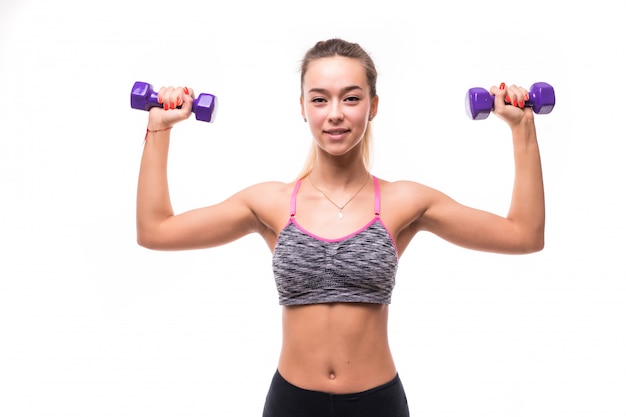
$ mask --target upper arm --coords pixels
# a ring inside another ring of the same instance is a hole
[[[462,205],[448,196],[438,191],[430,189],[427,192],[427,206],[418,221],[418,229],[428,231],[459,246],[482,251],[504,253],[525,253],[534,252],[543,248],[543,241],[537,239],[537,233],[518,223],[509,218],[485,211]]]
[[[254,196],[257,192],[254,186],[237,193],[217,204],[184,212],[180,214],[170,216],[149,230],[138,231],[138,243],[142,246],[152,249],[163,250],[172,250],[195,249],[214,247],[233,241],[253,232],[260,232],[264,226],[255,213],[254,208]]]
[[[535,230],[531,230],[522,223],[516,222],[509,218],[463,205],[437,190],[425,188],[423,196],[426,204],[422,213],[416,221],[416,229],[428,231],[454,244],[471,249],[499,253],[528,253],[540,250],[543,246],[543,234]]]

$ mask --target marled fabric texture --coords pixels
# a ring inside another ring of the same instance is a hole
[[[368,225],[361,230],[343,239],[331,240],[321,239],[313,236],[298,226],[293,217],[280,234],[273,255],[273,271],[278,292],[280,305],[296,305],[341,302],[358,302],[384,304],[390,304],[398,263],[397,252],[391,237],[377,215]]]

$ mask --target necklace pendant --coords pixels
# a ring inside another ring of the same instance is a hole
[[[338,217],[340,220],[343,219],[343,213],[344,212],[340,211],[339,210]]]

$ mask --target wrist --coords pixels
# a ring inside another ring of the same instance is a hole
[[[159,131],[172,128],[174,124],[166,118],[163,109],[158,107],[154,107],[150,109],[147,126],[148,131]]]
[[[171,126],[169,127],[160,128],[156,129],[152,129],[150,124],[149,124],[144,137],[144,144],[147,140],[149,135],[155,135],[161,133],[167,133],[169,139],[169,132],[172,128]]]
[[[531,119],[530,121],[523,121],[512,128],[512,137],[515,148],[519,147],[522,149],[532,145],[537,145],[537,138],[534,124]]]
[[[147,129],[150,131],[158,131],[171,129],[173,126],[172,124],[164,123],[163,121],[155,120],[149,120],[147,125]]]
[[[168,131],[172,129],[172,126],[161,126],[157,125],[157,126],[148,125],[148,126],[146,130],[147,133],[152,133],[163,132]]]
[[[509,125],[514,135],[518,134],[523,136],[526,134],[531,133],[535,131],[534,123],[534,119],[532,113],[529,115],[524,115],[517,123]]]

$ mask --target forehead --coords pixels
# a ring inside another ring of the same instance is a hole
[[[364,89],[368,89],[366,72],[364,67],[358,59],[336,56],[334,57],[321,58],[310,62],[304,77],[304,88],[305,92],[312,88],[319,88],[330,89],[334,87],[339,88],[347,86],[358,86]]]

